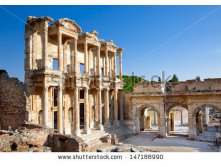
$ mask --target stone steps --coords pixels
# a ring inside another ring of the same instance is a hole
[[[101,138],[109,134],[102,130],[93,130],[92,129],[91,134],[83,134],[81,137],[83,141],[84,139],[84,141],[89,147],[89,149],[98,147],[98,146],[103,144],[100,139]]]
[[[83,134],[81,135],[81,139],[89,146],[88,151],[96,151],[98,149],[102,149],[108,146],[110,146],[110,143],[103,143],[100,139],[105,136],[110,135],[110,136],[114,134],[117,137],[118,141],[123,141],[127,139],[127,138],[133,136],[131,135],[135,135],[131,131],[126,128],[112,128],[114,127],[102,130],[98,130],[92,129],[91,134]]]

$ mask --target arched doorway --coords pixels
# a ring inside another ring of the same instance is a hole
[[[167,133],[170,135],[175,135],[188,136],[188,111],[185,107],[178,105],[170,108],[167,113]]]
[[[139,108],[140,113],[139,114],[139,125],[140,131],[153,132],[157,132],[159,135],[159,120],[160,120],[159,116],[160,116],[159,112],[154,106],[150,105],[144,105]]]
[[[199,106],[195,111],[196,121],[196,133],[200,140],[207,141],[215,141],[216,137],[216,133],[221,133],[221,109],[216,106],[208,104],[207,104]]]

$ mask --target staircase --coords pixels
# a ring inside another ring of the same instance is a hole
[[[113,135],[116,136],[117,140],[121,142],[134,135],[134,133],[130,130],[124,127],[116,128],[111,127],[103,130],[99,130],[93,129],[91,130],[91,134],[83,134],[82,133],[81,138],[88,146],[88,151],[91,152],[96,152],[98,148],[99,149],[104,149],[112,145],[110,144],[112,143],[102,142],[100,139],[104,137],[109,135],[109,137],[110,139]]]
[[[81,139],[85,141],[84,142],[88,145],[88,151],[91,152],[97,152],[95,151],[99,148],[100,149],[108,146],[108,144],[106,143],[104,143],[99,139],[105,136],[109,135],[109,134],[102,130],[98,130],[92,129],[91,132],[91,134],[83,134],[81,135]]]

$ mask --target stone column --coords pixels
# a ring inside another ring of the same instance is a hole
[[[209,121],[209,107],[205,107],[205,111],[203,112],[202,110],[203,122],[203,126],[204,126],[208,125]]]
[[[115,127],[118,127],[119,126],[118,115],[118,90],[116,87],[114,90],[114,119],[113,123]]]
[[[58,65],[59,71],[63,71],[63,63],[62,48],[62,34],[59,30],[58,33],[58,38],[56,39],[58,39],[57,43],[58,47]]]
[[[47,126],[48,128],[48,86],[46,85],[44,85],[43,92],[43,119],[44,123],[43,121],[44,126]]]
[[[121,81],[122,79],[122,51],[120,51],[119,54],[119,77]]]
[[[104,101],[105,105],[104,103],[105,110],[105,114],[104,127],[107,128],[110,126],[109,121],[109,89],[107,89],[106,88],[104,97]]]
[[[175,113],[170,113],[171,127],[171,131],[174,131],[175,129],[175,122],[174,124]]]
[[[95,106],[97,106],[98,120],[97,129],[102,130],[103,130],[102,119],[102,109],[101,102],[102,104],[101,94],[101,90],[99,87],[97,90],[97,98],[96,102],[97,100],[97,105]]]
[[[151,117],[149,116],[147,116],[146,121],[146,126],[149,131],[151,128]]]
[[[195,139],[197,135],[197,131],[196,128],[197,130],[196,123],[196,114],[193,114],[193,110],[191,106],[188,106],[188,137],[190,140],[194,140]]]
[[[78,67],[77,62],[78,64],[77,55],[77,38],[74,38],[74,63],[73,61],[74,65],[74,71],[75,75],[76,75],[78,71]]]
[[[162,137],[166,137],[166,116],[164,112],[164,110],[162,110],[161,112],[160,110],[160,115],[158,120],[158,124],[159,128],[158,127],[159,131],[159,136]]]
[[[43,61],[44,67],[45,70],[48,69],[47,63],[48,61],[47,56],[48,58],[48,23],[49,22],[45,21],[44,30],[44,42],[43,51],[43,55],[44,63]]]
[[[79,104],[79,88],[77,87],[75,87],[74,94],[74,99],[75,103],[73,104],[75,104],[74,108],[75,112],[74,129],[74,134],[75,136],[79,136],[81,135],[80,130],[80,119]]]
[[[115,81],[116,79],[116,55],[114,55],[113,58],[113,66],[114,64],[113,69],[113,76]]]
[[[181,114],[181,127],[183,124],[183,110],[182,109],[180,110]]]
[[[91,133],[89,125],[90,121],[90,117],[88,116],[90,116],[89,105],[89,98],[88,93],[88,89],[87,86],[84,90],[84,132],[85,134],[89,134]]]
[[[96,74],[99,79],[101,75],[100,62],[100,46],[98,46],[97,49],[97,53],[96,66]]]
[[[63,95],[62,90],[62,86],[59,86],[58,93],[58,113],[57,117],[58,123],[58,131],[59,133],[63,133],[63,122],[62,124],[63,118],[63,102],[62,104],[63,98],[62,97]]]
[[[122,126],[124,123],[124,108],[123,104],[124,98],[123,90],[120,90],[120,122]]]
[[[154,113],[154,125],[156,125],[156,124],[157,120],[156,122],[157,116],[157,114],[155,110]]]
[[[202,133],[202,113],[199,113],[198,116],[198,123],[197,121],[198,131],[200,133]]]
[[[104,75],[107,76],[108,76],[109,67],[108,60],[108,49],[106,46],[105,51],[105,62]]]
[[[84,72],[87,77],[88,74],[88,46],[87,42],[84,42]]]

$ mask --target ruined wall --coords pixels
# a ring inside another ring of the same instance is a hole
[[[3,129],[8,129],[9,125],[13,129],[15,129],[19,127],[24,121],[28,119],[28,109],[26,105],[28,103],[27,100],[26,96],[24,92],[24,85],[16,78],[10,78],[5,70],[0,70],[0,128]]]

